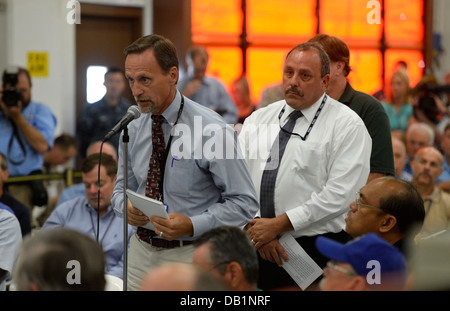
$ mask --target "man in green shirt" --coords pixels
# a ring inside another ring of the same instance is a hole
[[[372,139],[372,149],[370,161],[370,173],[368,178],[368,182],[376,178],[387,175],[395,176],[394,162],[389,119],[381,103],[376,99],[373,96],[354,90],[348,81],[347,77],[351,70],[349,63],[350,54],[348,47],[345,42],[338,38],[329,36],[325,34],[319,34],[308,41],[320,43],[331,59],[330,70],[330,79],[326,93],[331,97],[346,105],[357,113],[363,121]]]

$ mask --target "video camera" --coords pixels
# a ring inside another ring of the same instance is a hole
[[[2,100],[5,105],[9,107],[13,107],[18,106],[18,102],[22,100],[22,91],[16,88],[18,80],[18,67],[11,67],[4,70],[2,78],[3,92]]]

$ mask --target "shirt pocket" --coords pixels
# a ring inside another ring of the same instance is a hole
[[[326,144],[317,142],[300,141],[295,143],[294,151],[291,153],[292,155],[291,163],[293,163],[293,168],[297,174],[302,175],[305,177],[310,176],[318,179],[319,180],[326,175],[328,170],[327,164],[328,153],[327,149]]]
[[[192,184],[195,178],[194,172],[196,164],[194,160],[190,159],[180,159],[172,158],[166,169],[166,177],[165,186],[168,193],[179,196],[184,197],[190,197],[190,191],[192,188]]]

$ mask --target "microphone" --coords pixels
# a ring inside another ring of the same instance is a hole
[[[111,137],[119,132],[126,127],[129,123],[135,119],[139,118],[141,114],[141,111],[139,107],[135,105],[131,105],[128,109],[126,114],[122,117],[120,121],[116,123],[116,124],[110,132],[106,135],[105,136],[102,141],[104,142],[110,139]]]

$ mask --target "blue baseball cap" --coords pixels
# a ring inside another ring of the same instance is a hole
[[[373,269],[373,265],[368,262],[374,260],[378,261],[381,273],[394,272],[406,272],[406,260],[402,253],[395,247],[374,233],[370,233],[355,239],[345,244],[323,237],[316,238],[316,246],[320,253],[329,258],[340,262],[349,263],[359,275],[365,275]]]

